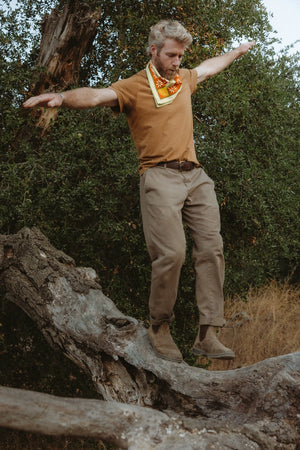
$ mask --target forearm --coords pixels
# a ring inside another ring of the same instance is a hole
[[[207,60],[200,64],[196,69],[198,73],[198,82],[203,81],[219,73],[231,64],[234,60],[238,58],[236,50],[233,50],[229,52],[220,56],[215,57]]]
[[[97,89],[86,87],[66,91],[60,94],[58,93],[47,93],[37,96],[29,98],[23,105],[26,108],[31,108],[37,106],[53,108],[56,107],[64,107],[72,109],[81,109],[90,108],[98,106],[113,106],[117,105],[117,94],[111,89],[107,88]]]
[[[202,63],[196,68],[198,76],[196,81],[200,82],[205,80],[219,73],[229,66],[232,62],[241,57],[249,50],[252,48],[255,43],[253,40],[252,42],[246,43],[241,45],[237,48],[220,56],[215,57],[207,60]]]
[[[115,104],[114,92],[110,89],[97,89],[86,87],[76,89],[63,92],[63,98],[62,107],[66,107],[72,109],[81,109],[90,108],[98,106],[114,106]]]

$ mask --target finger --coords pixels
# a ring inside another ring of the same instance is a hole
[[[30,108],[35,106],[38,102],[39,101],[37,101],[33,98],[31,98],[27,100],[23,103],[24,108]]]
[[[38,95],[40,96],[36,96],[32,97],[24,102],[23,105],[26,108],[32,108],[36,106],[47,107],[47,106],[51,106],[52,107],[54,105],[49,105],[50,102],[53,101],[53,96],[49,97],[49,95]]]

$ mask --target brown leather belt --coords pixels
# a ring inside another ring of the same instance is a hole
[[[176,160],[172,161],[166,162],[161,162],[156,165],[158,166],[162,166],[168,168],[177,170],[182,171],[189,171],[193,169],[195,167],[197,167],[196,164],[190,161],[181,161]]]

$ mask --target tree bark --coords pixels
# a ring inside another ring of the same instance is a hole
[[[268,439],[263,434],[255,431],[251,425],[236,425],[232,427],[221,423],[184,417],[170,411],[162,412],[148,408],[116,402],[106,402],[97,400],[64,398],[28,391],[10,388],[0,387],[0,425],[23,430],[51,435],[68,435],[101,439],[120,448],[150,450],[154,448],[165,450],[175,449],[180,450],[209,448],[230,449],[275,449],[276,439]]]
[[[146,436],[148,430],[152,447],[167,448],[163,442],[174,435],[179,439],[181,433],[191,433],[190,446],[176,448],[198,448],[193,439],[211,431],[222,444],[221,448],[246,448],[246,445],[235,446],[224,438],[232,434],[253,443],[247,448],[294,448],[299,439],[300,419],[299,403],[300,399],[300,352],[269,359],[249,367],[221,372],[213,372],[189,366],[185,363],[176,363],[163,360],[155,356],[148,341],[147,332],[142,323],[121,313],[110,299],[105,296],[100,287],[93,269],[76,267],[73,259],[53,247],[38,229],[24,229],[15,235],[0,236],[0,282],[9,300],[17,304],[35,321],[50,345],[60,350],[90,375],[96,389],[107,402],[114,401],[136,407],[144,430],[141,434]],[[143,415],[143,411],[162,420],[159,426],[171,430],[159,443],[153,436],[155,426]],[[116,405],[116,427],[121,414]],[[0,425],[12,426],[11,422],[5,422],[6,413]],[[19,408],[23,408],[21,396],[13,394],[19,401]],[[14,426],[22,429],[22,422],[18,419]],[[128,439],[125,444],[135,449],[134,444]],[[162,417],[157,410],[165,411]],[[116,438],[121,440],[121,430]],[[105,407],[100,401],[99,408]],[[47,431],[43,426],[40,430]]]
[[[78,0],[67,0],[62,14],[55,8],[50,15],[44,17],[42,24],[42,35],[39,55],[36,64],[37,67],[43,67],[43,71],[39,75],[39,80],[33,85],[31,90],[33,95],[38,95],[45,91],[60,91],[78,83],[81,60],[88,50],[96,35],[97,27],[101,14],[101,9],[90,3],[89,5]],[[57,115],[57,108],[53,109],[42,109],[38,117],[37,126],[43,129],[43,132],[47,129],[51,121],[56,119]]]

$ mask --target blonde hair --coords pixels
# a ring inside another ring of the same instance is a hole
[[[150,54],[150,47],[154,44],[159,52],[164,45],[166,39],[169,38],[185,44],[186,48],[190,46],[192,42],[192,37],[190,33],[177,21],[166,20],[162,20],[151,27],[149,35],[147,52]]]

